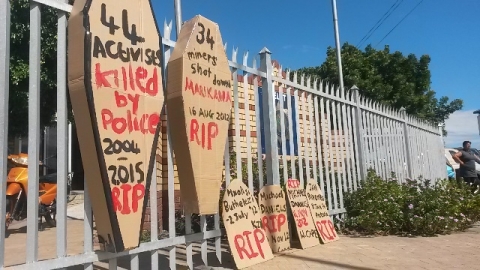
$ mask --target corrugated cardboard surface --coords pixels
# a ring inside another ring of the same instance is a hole
[[[306,197],[306,193],[305,189],[301,186],[299,180],[295,179],[288,179],[286,187],[288,199],[289,199],[289,206],[291,210],[294,217],[297,232],[300,242],[301,246],[303,249],[315,246],[320,244],[317,231],[316,230],[313,219],[311,215],[309,205]]]
[[[68,59],[69,67],[69,86],[85,172],[88,191],[90,195],[97,229],[99,236],[113,246],[116,251],[138,247],[143,215],[147,202],[160,123],[160,114],[163,104],[162,61],[161,40],[154,18],[149,0],[110,0],[96,1],[76,0],[69,21]]]
[[[310,208],[313,220],[314,220],[316,229],[319,234],[321,242],[324,244],[340,240],[329,215],[327,205],[326,207],[325,198],[321,195],[321,191],[316,181],[312,179],[308,181],[306,188],[307,198]]]
[[[225,227],[232,255],[238,269],[248,267],[272,259],[273,255],[264,229],[262,229],[259,206],[247,186],[241,180],[233,180],[227,188],[223,198],[222,218]]]
[[[269,185],[263,187],[260,191],[258,197],[258,201],[261,215],[262,225],[266,233],[273,252],[276,253],[290,249],[290,233],[287,215],[286,196],[281,186],[275,185]]]
[[[183,25],[177,42],[168,65],[167,95],[168,117],[171,129],[172,139],[180,181],[182,201],[187,212],[202,214],[214,214],[218,212],[218,203],[222,176],[224,152],[228,131],[229,120],[231,113],[231,75],[218,25],[201,16],[197,16]]]

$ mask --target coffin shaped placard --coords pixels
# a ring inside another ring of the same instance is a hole
[[[231,92],[231,74],[218,25],[202,16],[198,15],[183,25],[179,37],[168,64],[167,97],[168,117],[178,171],[181,193],[181,200],[187,212],[202,214],[214,214],[218,212],[219,190],[221,185],[225,145],[227,137],[232,105]]]
[[[325,198],[322,196],[320,188],[315,180],[312,179],[307,182],[306,190],[307,198],[310,208],[313,220],[314,220],[317,231],[320,237],[321,242],[324,244],[339,240],[339,238],[328,212],[328,209],[325,202]]]
[[[141,229],[150,186],[159,131],[160,114],[164,98],[162,78],[162,62],[161,39],[149,0],[76,0],[69,20],[68,33],[68,52],[69,88],[81,152],[87,187],[90,197],[100,242],[106,250],[116,252],[137,247],[139,243]]]
[[[273,255],[265,231],[262,227],[259,207],[249,188],[241,180],[233,180],[228,186],[225,192],[222,204],[222,218],[226,231],[231,252],[238,269],[247,267],[272,259]]]
[[[320,244],[319,238],[314,223],[306,195],[306,190],[302,186],[299,180],[295,179],[288,179],[286,187],[287,195],[289,202],[289,206],[293,215],[296,227],[297,234],[302,248],[304,249],[315,246]]]
[[[276,253],[290,249],[290,233],[287,215],[286,196],[280,185],[269,185],[263,187],[260,191],[258,197],[258,202],[260,210],[262,225],[266,233],[273,252]]]

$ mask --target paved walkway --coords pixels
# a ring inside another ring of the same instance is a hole
[[[383,269],[480,269],[480,225],[462,233],[458,233],[447,236],[408,238],[394,236],[365,238],[342,236],[339,241],[326,245],[321,245],[305,250],[294,249],[282,254],[277,255],[273,260],[248,268],[252,270],[280,269],[345,269],[360,270]],[[5,261],[7,267],[25,262],[26,252],[26,226],[18,223],[9,238],[5,242]],[[83,220],[73,219],[82,216],[81,210],[83,205],[78,205],[68,212],[70,217],[67,223],[68,246],[67,251],[69,255],[80,254],[83,250]],[[56,253],[56,228],[51,228],[39,233],[39,259],[54,258]],[[209,260],[210,267],[196,267],[196,269],[233,269],[234,265],[225,241],[222,245],[222,265],[218,262],[215,256],[213,245],[210,249]],[[177,249],[177,269],[186,269],[185,255],[185,248],[180,245]],[[150,254],[140,255],[140,269],[150,269]],[[168,262],[167,251],[159,251],[160,269],[167,269]],[[201,265],[200,247],[195,243],[194,248],[194,259],[195,265]],[[119,269],[129,269],[130,258],[126,257],[118,260]],[[108,269],[108,263],[96,263],[95,269]],[[72,269],[84,269],[81,266]]]
[[[381,269],[391,270],[396,269],[480,269],[480,227],[476,227],[466,232],[444,236],[427,238],[427,237],[410,238],[390,236],[386,237],[360,238],[344,236],[339,241],[326,245],[319,246],[304,250],[296,250],[276,257],[269,262],[249,268],[257,270],[272,269],[354,269],[362,270]]]

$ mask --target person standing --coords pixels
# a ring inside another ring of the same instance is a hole
[[[453,157],[455,161],[457,161],[460,165],[460,176],[468,183],[476,188],[474,194],[480,193],[480,180],[478,177],[476,169],[476,162],[480,162],[480,158],[474,154],[471,150],[471,141],[464,141],[462,145],[464,147],[456,153]]]

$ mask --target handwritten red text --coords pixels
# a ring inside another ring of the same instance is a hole
[[[212,150],[212,140],[217,137],[219,131],[218,124],[214,122],[208,122],[207,124],[203,123],[200,124],[197,119],[191,119],[190,124],[190,142],[195,142],[199,145],[204,149],[207,148],[207,150]]]
[[[293,212],[294,217],[297,223],[297,226],[300,228],[304,226],[308,226],[308,222],[307,219],[309,216],[308,209],[304,209],[294,209]]]
[[[300,187],[300,181],[296,179],[288,179],[287,182],[288,188],[296,188]]]
[[[124,67],[121,67],[120,70],[116,69],[102,71],[100,63],[95,64],[95,81],[98,88],[106,87],[111,88],[113,83],[116,88],[120,88],[119,76],[119,72],[121,75],[123,90],[128,91],[135,91],[137,90],[143,93],[147,94],[151,96],[157,96],[159,87],[158,82],[159,81],[158,76],[157,67],[152,67],[149,74],[149,71],[143,67],[137,67],[134,73],[132,66],[130,64],[128,68]],[[151,74],[151,77],[148,75]]]
[[[260,256],[265,259],[264,253],[262,247],[262,243],[264,243],[266,239],[264,231],[258,228],[252,231],[245,231],[241,234],[235,235],[234,240],[235,249],[239,256],[242,260],[245,258],[252,259]]]
[[[123,184],[118,187],[113,187],[111,193],[113,202],[114,210],[115,212],[119,212],[124,215],[132,213],[136,213],[139,209],[139,201],[144,197],[145,193],[145,188],[143,184],[129,185],[131,184]]]
[[[324,219],[326,220],[316,221],[316,225],[321,238],[324,239],[331,241],[335,239],[337,237],[333,223],[328,219]]]
[[[207,98],[218,101],[219,102],[226,102],[231,103],[231,99],[230,90],[223,90],[213,89],[213,87],[209,86],[199,85],[199,84],[195,82],[195,83],[187,77],[186,77],[184,90],[192,92],[193,96],[198,95],[202,97]]]
[[[284,225],[286,221],[286,215],[282,213],[277,215],[263,216],[262,219],[262,225],[264,229],[272,233],[279,232],[281,232],[282,225]]]

